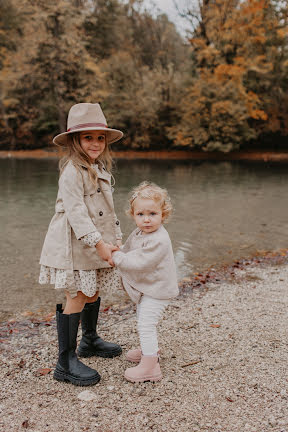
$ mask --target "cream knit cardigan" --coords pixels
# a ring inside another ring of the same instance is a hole
[[[138,304],[142,294],[147,295],[156,299],[169,299],[177,296],[179,292],[177,280],[176,270],[171,242],[169,235],[165,228],[161,225],[158,230],[154,231],[153,233],[143,234],[139,228],[135,229],[130,235],[120,251],[113,252],[113,260],[121,274],[124,287],[131,299]]]

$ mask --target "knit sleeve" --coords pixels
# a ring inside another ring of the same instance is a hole
[[[113,252],[112,257],[113,261],[117,267],[121,270],[130,272],[137,271],[148,271],[158,265],[165,255],[165,247],[160,241],[156,241],[150,243],[146,246],[132,250],[126,253],[122,251]]]

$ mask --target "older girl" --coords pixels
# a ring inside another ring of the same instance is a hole
[[[66,303],[64,312],[61,305],[57,305],[56,315],[59,347],[59,357],[53,377],[60,381],[67,381],[77,385],[91,385],[97,383],[100,379],[98,372],[83,364],[76,355],[76,340],[80,318],[82,327],[82,337],[78,352],[79,356],[86,357],[94,356],[111,357],[119,355],[122,351],[119,345],[103,341],[98,335],[96,329],[100,304],[99,289],[117,283],[117,275],[114,268],[111,253],[116,248],[111,245],[121,245],[122,236],[119,223],[114,210],[110,171],[111,167],[110,144],[120,139],[124,135],[121,131],[108,128],[106,120],[99,104],[79,103],[71,107],[68,117],[67,131],[54,137],[53,143],[66,149],[66,155],[60,162],[59,189],[56,202],[55,213],[48,228],[40,259],[41,268],[39,282],[43,284],[49,283],[54,284],[56,289],[65,289]]]
[[[144,182],[134,189],[130,202],[129,214],[133,217],[137,227],[130,235],[121,250],[112,253],[113,261],[120,271],[124,287],[131,298],[137,305],[137,324],[141,348],[130,350],[127,354],[127,360],[138,363],[136,367],[128,368],[125,372],[125,378],[131,382],[157,381],[162,378],[159,361],[159,352],[157,336],[157,324],[170,299],[178,295],[178,288],[174,258],[169,235],[162,223],[166,221],[172,210],[171,202],[166,190],[152,183]]]

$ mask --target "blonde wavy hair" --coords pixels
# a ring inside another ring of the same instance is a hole
[[[67,163],[71,160],[76,168],[80,169],[81,166],[84,166],[87,170],[90,178],[92,182],[96,185],[97,181],[97,176],[96,171],[92,169],[91,165],[91,161],[89,157],[82,148],[80,142],[80,132],[76,132],[71,134],[67,135],[67,145],[65,149],[65,154],[59,162],[59,166],[60,174],[61,175]],[[105,137],[105,149],[97,159],[97,160],[102,162],[108,172],[111,172],[113,163],[112,159],[106,139],[106,134]],[[102,134],[105,134],[104,130]]]
[[[170,198],[166,189],[160,187],[154,183],[145,181],[138,186],[133,189],[131,197],[129,201],[130,206],[126,213],[133,217],[134,213],[134,204],[136,199],[139,198],[147,199],[151,199],[159,204],[162,211],[163,222],[167,222],[172,213],[173,209],[172,203]]]

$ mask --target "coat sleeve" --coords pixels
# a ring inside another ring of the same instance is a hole
[[[84,201],[84,189],[82,175],[74,166],[70,165],[65,168],[59,180],[59,189],[63,202],[63,206],[68,220],[78,240],[82,237],[92,232],[95,232],[101,236],[89,215],[87,207]]]
[[[134,249],[126,253],[122,251],[113,252],[112,258],[114,263],[120,270],[124,272],[143,271],[150,271],[156,268],[161,261],[164,257],[166,253],[165,245],[158,241],[154,241],[141,248]],[[125,251],[125,245],[124,248]]]

